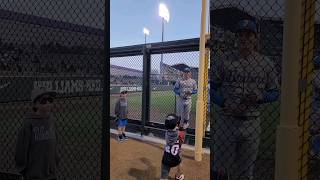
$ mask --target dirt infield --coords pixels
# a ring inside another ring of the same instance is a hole
[[[152,143],[148,143],[132,139],[130,139],[124,142],[119,142],[112,138],[111,137],[110,142],[111,147],[110,152],[111,161],[110,174],[111,180],[160,180],[160,173],[161,161],[163,150],[163,145]],[[195,161],[193,157],[194,153],[193,151],[183,149],[183,161],[182,165],[183,171],[186,180],[210,180],[210,157],[207,153],[203,156],[203,160],[200,162]],[[170,174],[171,179],[174,179],[174,175],[175,171],[173,170]]]

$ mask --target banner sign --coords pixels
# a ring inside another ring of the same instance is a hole
[[[39,78],[29,77],[0,77],[0,102],[30,101],[31,91],[35,88],[44,87],[49,90],[57,92],[59,97],[74,97],[87,96],[102,95],[103,87],[102,85],[103,79],[99,77],[43,77]],[[125,90],[129,92],[142,92],[143,89],[141,85],[139,86],[121,85],[123,86],[110,86],[110,94],[119,94],[120,92]],[[153,85],[151,87],[151,91],[172,91],[174,86]]]

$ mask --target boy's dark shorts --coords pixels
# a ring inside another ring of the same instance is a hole
[[[127,125],[128,124],[128,120],[126,119],[119,119],[118,122],[118,127],[123,127]]]
[[[180,165],[181,164],[181,160],[179,163],[176,164],[178,165],[170,166],[166,164],[162,163],[161,168],[161,179],[168,179],[171,168],[174,168]]]

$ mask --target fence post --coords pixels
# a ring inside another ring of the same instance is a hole
[[[102,106],[102,125],[101,130],[102,136],[101,140],[102,146],[101,145],[102,151],[101,157],[102,155],[101,164],[101,178],[102,180],[106,180],[110,178],[109,176],[110,168],[110,161],[108,161],[108,160],[110,156],[110,139],[108,139],[108,137],[110,133],[110,109],[108,104],[110,103],[110,60],[108,57],[108,53],[110,49],[110,43],[109,45],[110,36],[109,34],[110,30],[108,26],[109,24],[109,11],[110,13],[109,4],[110,6],[109,1],[105,0],[104,3],[104,55],[102,59],[103,69],[103,81],[102,79],[103,85],[103,95],[102,101],[103,99]]]
[[[150,119],[150,95],[151,97],[150,88],[150,84],[151,66],[151,55],[150,51],[151,45],[147,45],[143,47],[143,82],[142,101],[142,120],[141,135],[142,135],[146,134],[145,129],[145,125],[149,123]]]
[[[300,65],[299,61],[301,56],[300,49],[301,25],[301,18],[302,0],[286,0],[285,3],[284,26],[283,37],[283,49],[282,70],[281,99],[280,124],[277,128],[276,151],[276,156],[275,179],[278,180],[298,180],[299,176],[299,137],[301,133],[301,127],[298,126],[299,108],[299,71]]]
[[[206,18],[207,4],[207,0],[202,0],[202,5],[201,22],[200,45],[199,50],[200,54],[199,61],[199,67],[198,88],[198,92],[196,114],[196,128],[195,133],[196,137],[195,142],[195,159],[196,161],[200,161],[202,160],[203,148],[203,132],[204,110],[204,85],[209,82],[205,82],[204,74],[205,64],[205,50],[206,36],[205,38],[206,32]]]

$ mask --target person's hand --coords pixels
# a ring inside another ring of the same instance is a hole
[[[184,94],[187,96],[191,96],[192,94],[192,92],[190,91],[188,91]]]
[[[231,98],[228,98],[224,103],[223,111],[228,114],[234,115],[238,115],[244,113],[242,112],[246,111],[248,106],[241,101],[241,98],[235,97]]]
[[[182,97],[183,99],[184,97],[184,99],[189,97],[193,94],[189,91],[188,91],[184,92],[184,93]]]
[[[249,94],[244,97],[242,101],[242,103],[247,104],[256,104],[262,101],[263,97],[262,98],[262,94],[258,94],[257,93],[253,94]]]

